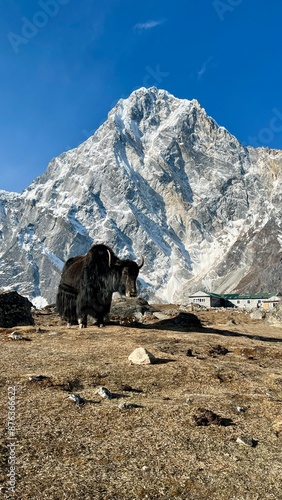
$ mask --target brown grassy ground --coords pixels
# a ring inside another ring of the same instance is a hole
[[[103,329],[91,326],[84,330],[65,327],[55,314],[35,314],[35,327],[19,327],[12,330],[0,329],[1,361],[1,471],[0,484],[4,498],[32,499],[131,499],[222,499],[227,500],[282,499],[282,329],[251,320],[248,315],[222,311],[205,311],[196,313],[205,328],[189,328],[185,321],[153,320],[139,327],[111,325]],[[7,400],[8,386],[16,387],[16,495],[8,494],[8,407]],[[146,366],[130,365],[127,358],[134,348],[144,346],[160,360],[157,364]],[[197,426],[193,415],[200,416],[200,408],[208,409],[231,421],[229,426],[215,425]],[[101,384],[117,395],[113,400],[104,400],[94,392]],[[71,393],[77,393],[87,401],[81,407],[68,398]],[[9,340],[7,335],[15,330],[31,340]],[[254,439],[252,447],[238,443],[237,438],[243,435]],[[123,401],[139,404],[138,408],[119,410],[118,405]],[[219,344],[230,351],[225,355],[208,353]],[[40,382],[29,381],[29,376],[44,375],[48,378]],[[162,306],[163,311],[172,311],[170,306]],[[236,407],[243,407],[246,411],[238,412]],[[194,356],[186,355],[189,348]]]

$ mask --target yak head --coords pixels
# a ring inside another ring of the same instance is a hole
[[[116,284],[115,291],[118,291],[122,295],[129,297],[137,297],[137,288],[136,283],[139,271],[144,265],[144,258],[142,257],[140,265],[129,259],[123,260],[117,259],[114,265],[116,276]]]

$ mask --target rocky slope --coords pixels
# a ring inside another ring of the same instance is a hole
[[[141,294],[146,298],[171,302],[187,302],[189,293],[203,287],[214,292],[249,291],[281,291],[282,264],[281,191],[282,169],[282,152],[265,148],[243,147],[234,136],[208,116],[198,102],[178,99],[164,90],[141,88],[131,94],[128,99],[119,101],[109,114],[107,120],[92,137],[75,149],[64,153],[51,161],[44,175],[40,176],[21,194],[0,191],[0,287],[14,289],[31,298],[44,297],[48,303],[54,301],[62,263],[70,256],[85,253],[94,242],[106,242],[122,257],[138,258],[144,254],[145,262],[139,282]]]

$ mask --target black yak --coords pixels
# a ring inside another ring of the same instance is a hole
[[[110,310],[113,292],[118,292],[129,297],[137,297],[136,281],[140,269],[144,263],[143,257],[140,265],[129,259],[123,260],[119,259],[114,253],[112,249],[103,244],[96,244],[83,256],[78,256],[68,259],[63,268],[57,295],[56,302],[57,311],[62,318],[70,324],[79,324],[80,329],[87,326],[87,314],[91,315],[96,320],[99,326],[104,326],[104,319]]]

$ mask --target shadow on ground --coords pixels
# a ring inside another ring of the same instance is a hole
[[[155,322],[151,324],[136,323],[125,325],[129,327],[139,328],[145,330],[167,330],[186,333],[190,331],[208,334],[213,334],[223,336],[246,338],[253,340],[277,343],[282,343],[282,339],[280,338],[269,337],[253,335],[254,334],[241,333],[232,331],[213,328],[203,326],[199,318],[195,314],[181,312],[175,317]]]

